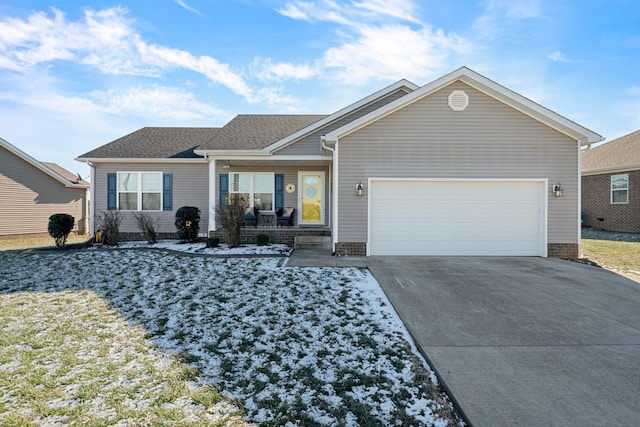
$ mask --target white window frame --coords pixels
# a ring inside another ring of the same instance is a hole
[[[610,200],[611,204],[628,204],[629,200],[629,174],[618,174],[610,176]],[[614,178],[624,177],[626,181],[626,188],[614,188],[613,183],[614,185]],[[626,194],[626,201],[614,201],[614,192],[620,192],[625,190]]]
[[[159,209],[145,209],[146,212],[161,212],[163,209],[163,184],[164,186],[163,177],[163,172],[153,171],[118,171],[116,181],[116,200],[118,209],[120,210],[133,212],[138,211],[143,211],[143,207],[142,198],[143,194],[155,193],[159,194],[160,198]],[[133,210],[129,210],[121,209],[120,204],[120,193],[134,193],[134,191],[120,191],[120,174],[137,174],[137,188],[135,192],[137,195],[136,203],[137,209]],[[142,174],[156,174],[160,176],[160,191],[142,191]]]
[[[254,179],[254,175],[269,175],[272,188],[271,194],[272,206],[272,210],[265,210],[266,212],[275,211],[275,172],[229,172],[229,183],[228,194],[231,198],[231,195],[236,194],[247,193],[243,191],[232,191],[233,175],[249,175],[249,207],[254,207],[255,205],[254,200],[255,202]],[[260,193],[265,193],[263,192],[257,192]]]

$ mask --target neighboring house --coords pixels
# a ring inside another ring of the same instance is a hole
[[[49,217],[54,214],[65,213],[74,216],[76,223],[73,230],[84,235],[88,230],[88,195],[89,184],[56,164],[37,161],[5,140],[0,137],[0,236],[23,234],[36,234],[48,232]]]
[[[107,209],[135,210],[148,209],[161,219],[161,232],[174,232],[175,210],[184,205],[198,206],[202,212],[201,230],[213,236],[221,233],[215,219],[216,205],[239,199],[268,212],[287,206],[296,209],[293,227],[245,229],[245,236],[268,231],[273,240],[290,241],[294,234],[329,234],[336,255],[504,255],[577,257],[579,250],[579,149],[583,145],[601,141],[601,136],[464,67],[419,88],[404,79],[328,116],[290,115],[240,115],[221,128],[144,128],[78,157],[92,166],[92,202],[94,215]],[[120,231],[137,233],[134,221],[127,214]],[[561,185],[563,197],[555,197],[554,186]]]
[[[595,147],[586,149],[582,153],[582,213],[584,226],[619,232],[640,232],[640,130]]]

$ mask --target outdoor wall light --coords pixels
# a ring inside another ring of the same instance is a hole
[[[555,197],[563,197],[563,190],[560,183],[557,184],[553,186],[553,190]]]
[[[364,187],[362,183],[360,182],[356,185],[355,189],[356,195],[359,196],[363,196],[364,192]]]

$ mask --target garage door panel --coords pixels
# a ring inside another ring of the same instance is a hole
[[[371,186],[370,205],[370,251],[372,255],[394,254],[435,255],[541,255],[541,217],[544,213],[541,197],[541,182],[533,181],[520,182],[514,181],[499,182],[475,181],[464,182],[430,181],[373,181]]]

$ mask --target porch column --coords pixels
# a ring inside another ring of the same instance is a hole
[[[216,191],[216,159],[214,158],[208,157],[209,163],[209,212],[208,231],[216,231],[215,214],[217,202]]]

